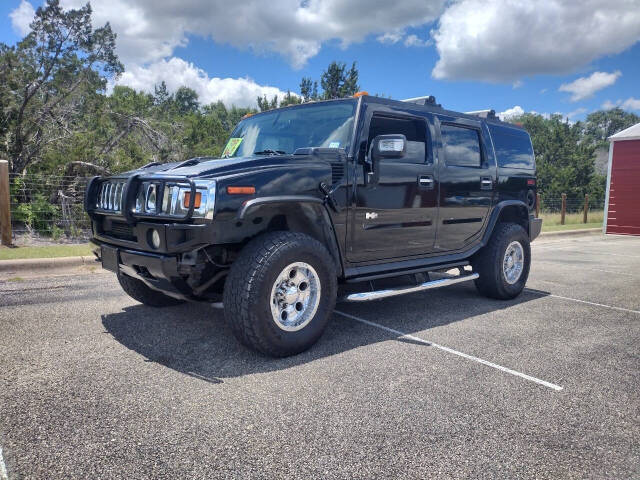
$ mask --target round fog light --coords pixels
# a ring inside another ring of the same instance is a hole
[[[158,249],[160,246],[160,241],[161,243],[160,236],[158,230],[153,229],[151,235],[151,244],[154,249]]]

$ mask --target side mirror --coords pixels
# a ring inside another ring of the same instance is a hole
[[[377,184],[379,179],[380,160],[384,158],[402,158],[406,153],[406,149],[407,141],[405,135],[401,134],[390,134],[388,135],[379,135],[374,138],[370,148],[370,156],[369,161],[371,170],[368,175],[368,184]]]
[[[374,138],[371,152],[373,161],[378,161],[383,158],[400,158],[405,155],[407,142],[405,135],[401,134],[392,134],[388,135],[379,135]]]

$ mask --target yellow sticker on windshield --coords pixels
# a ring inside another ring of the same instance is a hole
[[[230,138],[222,154],[222,157],[228,157],[234,155],[237,150],[242,142],[243,138]]]

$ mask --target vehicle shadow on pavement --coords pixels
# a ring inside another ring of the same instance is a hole
[[[107,332],[123,345],[152,361],[191,376],[213,383],[222,383],[223,379],[290,368],[367,345],[394,339],[393,334],[335,314],[325,333],[318,343],[306,352],[292,357],[277,359],[263,356],[240,345],[224,321],[223,311],[204,304],[188,303],[175,307],[158,309],[140,305],[126,307],[120,312],[103,315],[102,322]],[[379,301],[356,304],[338,303],[337,310],[410,334],[441,326],[512,307],[541,298],[547,292],[524,293],[514,300],[506,301],[492,300],[479,296],[472,286],[455,286],[437,291],[418,293]],[[403,337],[402,342],[416,343]]]

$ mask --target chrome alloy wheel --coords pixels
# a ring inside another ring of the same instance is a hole
[[[504,276],[507,283],[513,285],[518,281],[522,274],[524,267],[524,250],[519,241],[513,241],[507,246],[504,256],[502,266]]]
[[[303,262],[295,262],[284,268],[275,281],[271,291],[270,303],[273,319],[276,325],[283,330],[291,332],[304,328],[314,317],[320,302],[321,286],[318,274],[312,266]]]

